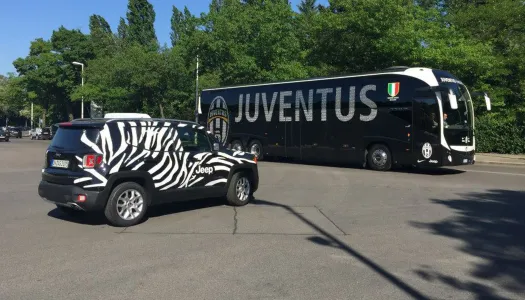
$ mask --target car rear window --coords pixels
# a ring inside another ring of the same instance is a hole
[[[98,145],[99,133],[99,129],[93,128],[76,128],[72,127],[70,128],[58,128],[57,132],[53,138],[50,146],[62,149],[70,149],[90,148],[86,144],[81,141],[82,136],[85,132],[87,138],[94,143]]]

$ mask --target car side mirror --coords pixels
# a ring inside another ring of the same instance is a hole
[[[219,143],[213,143],[213,150],[214,152],[218,152],[220,150],[220,146]]]

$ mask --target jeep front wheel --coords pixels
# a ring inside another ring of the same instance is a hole
[[[124,182],[114,188],[108,200],[105,210],[105,215],[107,219],[112,225],[120,227],[126,227],[138,224],[143,218],[146,212],[147,208],[146,194],[144,188],[140,185],[134,182]]]
[[[231,182],[228,189],[227,196],[227,200],[230,205],[239,206],[243,206],[247,204],[251,200],[252,196],[252,190],[250,178],[246,175],[248,174],[238,172],[233,175],[231,179]]]

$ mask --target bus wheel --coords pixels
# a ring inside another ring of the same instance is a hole
[[[392,163],[392,159],[391,154],[389,150],[385,145],[379,144],[374,144],[370,149],[368,153],[367,161],[369,166],[374,170],[381,171],[387,171],[391,169]]]
[[[234,140],[231,145],[231,149],[235,151],[243,151],[243,147],[241,141],[237,140]]]
[[[249,145],[248,150],[251,154],[253,154],[260,160],[262,160],[264,155],[263,154],[263,148],[261,143],[257,140],[252,140]]]

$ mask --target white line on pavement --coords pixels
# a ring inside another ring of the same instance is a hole
[[[505,175],[518,176],[525,176],[525,174],[516,173],[500,172],[491,171],[475,170],[465,170],[468,172],[486,173],[493,174]]]

